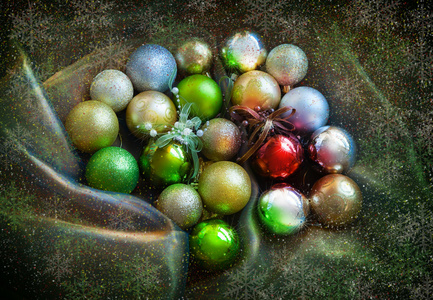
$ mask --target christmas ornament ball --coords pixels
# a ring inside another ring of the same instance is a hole
[[[171,142],[167,145],[161,148],[158,147],[154,142],[150,142],[143,152],[139,159],[139,164],[140,168],[144,174],[144,177],[156,186],[162,187],[177,183],[180,183],[186,180],[191,176],[192,166],[191,158],[182,145],[176,142]]]
[[[106,147],[93,154],[86,167],[85,175],[88,185],[94,188],[103,190],[128,194],[132,192],[138,183],[139,175],[139,169],[138,164],[134,157],[127,150],[117,147]]]
[[[198,191],[202,199],[205,209],[223,215],[227,215],[235,213],[243,209],[250,199],[251,193],[251,181],[247,172],[239,165],[233,162],[227,161],[218,161],[206,167],[200,176],[198,184]]]
[[[155,130],[158,133],[163,133],[168,131],[173,126],[177,119],[177,113],[175,105],[168,96],[160,92],[154,91],[145,91],[135,96],[128,105],[126,111],[126,123],[130,131],[138,138],[147,138],[151,130]]]
[[[119,125],[117,117],[112,108],[106,104],[99,101],[92,100],[81,102],[72,109],[67,116],[65,123],[65,128],[74,146],[81,151],[88,153],[93,153],[102,148],[107,147],[112,145],[116,139],[119,132]]]
[[[302,86],[293,89],[283,96],[279,105],[279,108],[289,106],[297,110],[295,113],[289,120],[295,126],[296,130],[302,133],[307,133],[312,132],[323,126],[327,123],[329,116],[329,106],[327,101],[323,95],[317,90],[310,87]],[[282,115],[284,117],[289,115],[289,112]]]
[[[285,86],[291,86],[301,81],[305,76],[307,72],[308,68],[308,60],[306,55],[301,48],[291,44],[283,44],[278,46],[271,50],[266,60],[266,71],[274,77],[280,85]]]
[[[262,194],[259,199],[257,206],[259,219],[266,229],[272,233],[282,235],[286,235],[294,233],[300,230],[304,225],[309,212],[309,204],[307,198],[299,191],[287,184],[281,183],[273,186]]]
[[[281,99],[281,91],[277,81],[272,76],[265,72],[261,71],[250,71],[243,74],[237,78],[234,84],[231,100],[233,105],[247,106],[252,109],[259,107],[262,110],[273,108],[274,109],[278,107]]]
[[[221,49],[221,56],[224,66],[231,72],[238,72],[243,73],[257,69],[261,65],[266,61],[267,51],[263,44],[262,40],[258,34],[247,30],[243,30],[235,33],[230,36],[225,40]]]
[[[120,71],[116,70],[104,70],[95,77],[92,82],[90,89],[90,95],[91,99],[103,102],[107,104],[116,112],[118,112],[126,108],[126,107],[133,97],[133,92],[134,92],[132,83],[126,74]]]
[[[238,235],[234,228],[233,228],[223,220],[215,219],[211,219],[197,224],[193,229],[189,237],[189,245],[192,257],[204,268],[212,270],[220,270],[229,267],[235,260],[239,253],[240,245],[240,240]]]
[[[260,147],[253,158],[252,163],[253,169],[261,176],[276,179],[285,179],[296,171],[304,160],[304,152],[301,144],[297,138],[292,134],[286,135],[288,136],[277,135],[270,137],[267,142]]]
[[[171,185],[164,189],[155,203],[156,208],[175,222],[180,228],[185,229],[190,228],[198,222],[202,214],[203,208],[201,199],[199,194],[192,186],[180,183]]]
[[[329,174],[319,179],[313,186],[309,197],[312,210],[320,222],[325,225],[336,226],[346,225],[355,220],[362,207],[362,192],[356,183],[347,176],[339,174]]]
[[[197,116],[203,120],[213,119],[221,110],[223,102],[221,89],[215,81],[207,76],[199,74],[195,74],[185,78],[179,83],[177,87],[179,91],[179,103],[182,107],[188,103],[193,103],[191,111],[191,116]]]
[[[169,89],[169,80],[171,76],[176,76],[177,72],[177,67],[175,59],[171,53],[165,48],[159,45],[153,44],[146,44],[136,49],[130,56],[126,66],[126,74],[130,79],[135,89],[139,92],[150,90],[164,92]]]
[[[209,159],[215,161],[226,161],[232,159],[236,155],[240,148],[242,139],[241,138],[241,133],[238,127],[232,122],[223,118],[214,118],[202,127],[203,135],[201,138],[203,146],[201,153]]]
[[[209,70],[212,62],[212,52],[208,44],[198,39],[192,39],[185,42],[176,50],[175,57],[178,67],[180,71],[186,74],[200,74],[205,72]]]
[[[352,168],[355,162],[356,150],[355,142],[349,133],[342,128],[335,126],[323,126],[313,132],[308,148],[309,155],[312,160],[317,163],[318,166],[327,173],[341,173],[346,172]]]

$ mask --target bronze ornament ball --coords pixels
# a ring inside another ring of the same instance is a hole
[[[182,184],[180,183],[171,185],[162,191],[155,203],[156,208],[175,222],[181,229],[186,229],[196,224],[200,219],[203,210],[202,201],[197,191],[190,185]]]
[[[362,207],[362,192],[356,183],[350,178],[344,175],[338,174],[329,174],[319,179],[313,186],[310,195],[310,205],[312,210],[320,222],[325,225],[335,226],[339,226],[348,224],[355,220]]]
[[[262,71],[250,71],[243,74],[237,78],[234,84],[231,99],[232,104],[235,105],[246,106],[252,109],[259,107],[261,111],[272,108],[276,109],[280,103],[281,97],[281,91],[278,82],[270,75]]]
[[[247,172],[239,165],[233,162],[227,161],[218,161],[206,167],[199,178],[198,187],[198,191],[202,199],[205,209],[223,215],[229,215],[237,212],[244,208],[250,199],[251,193],[251,181]]]
[[[208,71],[210,69],[212,61],[212,52],[208,44],[198,39],[192,39],[185,42],[176,50],[175,57],[179,70],[184,73],[189,75],[196,74],[201,74]]]
[[[154,91],[145,91],[135,96],[128,105],[126,111],[126,123],[129,129],[136,137],[144,139],[148,137],[151,130],[155,130],[158,133],[164,133],[171,129],[177,119],[177,113],[175,105],[168,96],[160,92]]]
[[[69,135],[74,146],[81,151],[88,153],[93,153],[98,150],[112,145],[116,139],[119,132],[119,124],[116,114],[110,106],[100,101],[91,100],[82,102],[75,106],[69,113],[65,122],[65,128]]]
[[[241,146],[241,133],[238,127],[232,121],[222,118],[216,118],[211,120],[201,128],[203,131],[203,135],[201,139],[203,143],[203,147],[201,153],[209,159],[215,161],[226,161],[232,159],[238,152]]]

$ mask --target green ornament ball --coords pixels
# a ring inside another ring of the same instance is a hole
[[[237,232],[228,224],[225,221],[217,219],[210,220],[204,221],[195,226],[192,231],[189,238],[189,244],[192,257],[204,268],[212,270],[220,270],[231,266],[238,255],[240,247],[240,241]]]
[[[203,208],[201,199],[199,194],[192,186],[180,183],[171,185],[162,191],[155,203],[156,208],[175,222],[180,228],[185,229],[190,228],[198,222],[202,214]]]
[[[146,179],[156,186],[163,187],[173,184],[182,182],[188,179],[192,173],[192,164],[190,156],[186,151],[182,145],[176,142],[171,142],[167,145],[161,148],[158,147],[154,142],[150,142],[141,155],[139,161],[139,165]]]
[[[137,185],[139,177],[139,169],[138,164],[134,157],[127,150],[117,147],[106,147],[93,154],[86,167],[85,175],[88,185],[94,188],[109,191],[123,193],[131,193]]]
[[[222,93],[220,88],[214,80],[204,75],[196,74],[185,78],[179,83],[177,87],[179,91],[179,105],[182,107],[188,103],[193,103],[191,114],[192,117],[197,116],[204,121],[214,118],[221,110],[223,102]]]

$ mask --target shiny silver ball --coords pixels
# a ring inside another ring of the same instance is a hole
[[[338,173],[345,173],[352,168],[355,162],[356,152],[356,146],[354,141],[350,134],[344,129],[334,126],[325,126],[316,130],[312,135],[308,148],[310,158],[314,161],[327,173],[333,174]]]
[[[302,86],[290,90],[281,100],[278,108],[289,106],[297,110],[295,113],[289,120],[295,126],[296,130],[304,134],[310,132],[312,132],[323,126],[327,123],[329,116],[329,106],[327,101],[323,95],[317,90],[310,87]],[[284,117],[290,114],[290,111],[282,115]]]
[[[243,73],[257,69],[261,65],[266,62],[267,51],[263,44],[262,40],[258,34],[247,30],[243,30],[235,33],[226,39],[221,49],[221,57],[224,65],[229,72],[236,72]]]

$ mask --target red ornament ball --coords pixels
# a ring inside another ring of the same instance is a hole
[[[288,136],[278,135],[272,136],[264,145],[259,148],[252,161],[252,166],[259,175],[276,179],[285,179],[296,171],[302,163],[304,156],[304,152],[301,144],[297,138],[294,135],[290,134]]]

